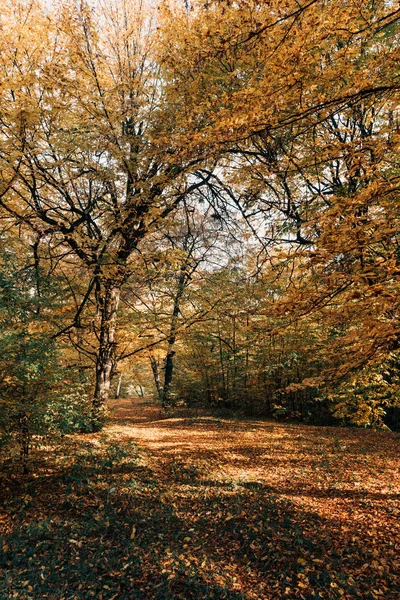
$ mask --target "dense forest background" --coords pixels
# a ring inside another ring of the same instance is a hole
[[[400,327],[399,322],[400,227],[399,14],[396,3],[385,0],[242,1],[144,3],[139,1],[41,3],[37,1],[1,1],[0,86],[0,443],[18,442],[24,457],[37,435],[97,430],[103,424],[108,397],[156,396],[164,408],[182,404],[301,420],[310,423],[399,428]]]

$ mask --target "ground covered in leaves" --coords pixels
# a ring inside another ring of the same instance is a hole
[[[69,436],[59,447],[42,447],[33,453],[31,475],[23,477],[8,466],[1,475],[0,548],[0,600],[12,598],[38,600],[111,599],[230,599],[394,599],[399,599],[400,547],[398,436],[388,432],[303,426],[252,420],[218,419],[207,415],[163,417],[155,406],[140,400],[113,402],[111,423],[99,434]]]

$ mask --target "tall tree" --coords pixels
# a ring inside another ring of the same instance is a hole
[[[43,8],[39,3],[15,3],[3,16],[3,25],[9,50],[2,55],[2,68],[6,76],[0,100],[6,108],[2,130],[5,144],[2,159],[10,175],[7,192],[2,198],[2,209],[19,221],[27,222],[53,249],[62,247],[78,257],[88,273],[88,285],[70,328],[79,328],[86,303],[93,295],[97,304],[93,326],[98,345],[92,351],[96,366],[96,381],[94,395],[94,412],[100,410],[107,400],[116,352],[116,328],[121,289],[130,274],[130,262],[141,241],[162,222],[188,193],[202,183],[192,179],[189,183],[184,175],[198,163],[197,157],[178,162],[172,160],[173,148],[159,145],[157,140],[171,130],[174,120],[174,106],[166,101],[160,69],[153,55],[154,40],[157,33],[154,9],[142,2],[117,1],[100,5],[94,11],[88,4],[62,3],[60,18],[50,7]],[[15,147],[15,153],[10,155],[9,147]]]

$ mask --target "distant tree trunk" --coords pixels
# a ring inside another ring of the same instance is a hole
[[[228,396],[228,374],[229,366],[226,370],[226,376],[225,373],[222,341],[220,323],[218,320],[218,337],[219,349],[220,369],[222,388],[219,386],[219,391],[218,389],[219,396],[223,397],[224,401]]]
[[[168,347],[165,362],[164,384],[162,394],[162,403],[164,408],[168,406],[170,402],[170,395],[173,372],[174,364],[174,358],[175,352],[174,347],[176,340],[176,336],[178,324],[178,320],[180,309],[180,303],[187,281],[187,266],[185,262],[182,266],[179,276],[177,290],[175,295],[168,342]]]
[[[170,400],[170,389],[172,380],[173,372],[173,358],[175,354],[173,347],[175,343],[175,338],[170,338],[168,352],[166,356],[165,363],[165,372],[163,394],[163,405],[165,406],[169,404]]]
[[[161,382],[159,367],[159,364],[156,358],[151,353],[150,357],[150,361],[154,379],[155,384],[159,400],[163,401],[162,400],[163,394],[163,390]]]
[[[92,413],[94,420],[98,419],[101,415],[109,398],[112,371],[115,361],[116,342],[115,338],[117,314],[120,298],[121,286],[116,284],[106,286],[104,293],[100,299],[101,320],[99,331],[99,347],[96,362],[96,375],[95,388],[92,409]]]
[[[120,394],[122,378],[122,373],[119,373],[118,375],[118,379],[117,386],[115,394],[115,399],[119,399],[120,398]]]

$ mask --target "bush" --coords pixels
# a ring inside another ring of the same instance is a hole
[[[63,368],[58,348],[53,335],[58,327],[60,318],[68,301],[68,296],[64,294],[59,280],[41,274],[36,267],[21,263],[10,243],[0,256],[0,449],[13,442],[19,446],[24,471],[27,471],[27,459],[31,446],[41,436],[87,429],[89,418],[88,405],[85,384],[77,370]]]

